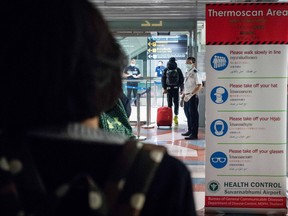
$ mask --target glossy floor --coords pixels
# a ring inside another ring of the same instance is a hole
[[[133,126],[134,134],[138,137],[144,142],[160,145],[167,147],[168,152],[185,163],[191,172],[191,176],[193,184],[194,195],[197,212],[201,215],[203,215],[204,201],[204,193],[205,171],[204,159],[205,157],[205,129],[199,127],[198,140],[185,140],[181,133],[185,132],[187,123],[185,120],[183,110],[180,110],[179,117],[179,123],[177,127],[173,124],[172,128],[168,127],[162,127],[158,128],[155,124],[156,114],[156,110],[157,109],[153,108],[151,114],[151,124],[147,125],[142,125],[139,128],[137,125]],[[130,122],[137,122],[137,111],[136,107],[132,106],[132,114],[130,118]],[[146,113],[145,108],[141,108],[141,113]],[[141,119],[144,123],[147,119]],[[142,117],[146,116],[142,114],[141,117]]]

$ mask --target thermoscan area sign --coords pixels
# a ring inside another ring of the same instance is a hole
[[[205,212],[230,213],[286,214],[286,159],[287,129],[287,92],[288,34],[288,3],[229,3],[227,4],[206,4],[206,67],[207,71],[206,92],[206,171]]]

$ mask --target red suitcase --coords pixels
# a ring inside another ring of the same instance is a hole
[[[163,93],[162,103],[162,107],[159,107],[157,110],[157,124],[158,128],[160,126],[167,126],[172,127],[172,123],[173,115],[172,108],[165,106],[164,105],[164,95]]]

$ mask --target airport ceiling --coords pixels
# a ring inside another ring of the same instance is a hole
[[[205,20],[205,3],[227,3],[231,2],[235,3],[246,2],[277,2],[278,0],[225,0],[219,0],[215,1],[209,0],[89,0],[94,3],[95,3],[105,17],[107,21],[128,20],[134,20],[151,19],[160,20],[158,19],[166,20],[196,20],[198,21]]]

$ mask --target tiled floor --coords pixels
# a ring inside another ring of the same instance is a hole
[[[198,140],[185,140],[181,133],[186,132],[186,124],[183,110],[180,110],[179,117],[179,126],[172,126],[172,128],[166,127],[162,127],[158,128],[155,124],[156,114],[157,109],[152,107],[151,114],[151,124],[147,126],[148,125],[143,124],[139,127],[133,123],[137,121],[137,110],[135,106],[132,106],[132,113],[130,119],[133,125],[134,134],[140,138],[143,142],[152,143],[159,145],[163,145],[167,148],[169,153],[184,162],[191,171],[191,176],[193,184],[195,202],[196,206],[199,216],[204,215],[203,211],[204,205],[204,193],[205,171],[204,161],[205,147],[205,128],[199,128]],[[146,113],[145,107],[141,107],[140,112],[145,114],[140,114],[141,118],[140,120],[144,122],[146,121]]]

